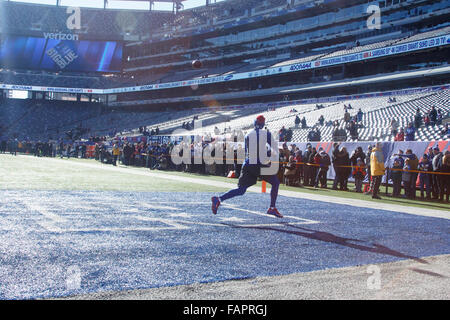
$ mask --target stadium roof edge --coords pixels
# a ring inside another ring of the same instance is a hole
[[[119,0],[121,1],[125,1],[142,2],[166,2],[170,3],[175,2],[181,2],[179,3],[184,2],[188,0]],[[205,2],[207,1],[205,0],[204,0]]]
[[[107,7],[108,0],[103,0],[104,4],[101,8],[100,6],[96,7],[86,6],[80,5],[81,8],[89,10],[90,9],[96,10],[100,9],[115,10],[138,11],[164,12],[178,12],[179,8],[178,8],[177,4],[181,4],[181,9],[183,9],[183,3],[188,0],[118,0],[121,1],[147,3],[150,5],[150,10],[146,9],[136,8],[113,8]],[[11,4],[15,4],[15,3],[19,4],[30,5],[42,6],[57,7],[66,7],[71,5],[60,4],[61,0],[54,0],[55,2],[54,4],[34,2],[28,2],[17,0],[13,1],[7,0],[0,0],[0,3]],[[173,3],[173,10],[162,10],[153,8],[154,3]],[[204,0],[206,6],[208,0]]]

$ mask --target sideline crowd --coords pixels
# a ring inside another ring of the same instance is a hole
[[[316,149],[309,142],[303,152],[294,144],[283,143],[279,151],[279,170],[278,175],[281,182],[288,186],[326,188],[336,190],[349,191],[349,180],[354,180],[354,192],[370,194],[373,198],[378,199],[383,178],[392,186],[391,196],[415,199],[418,190],[421,200],[449,201],[450,187],[450,151],[441,152],[438,147],[428,149],[426,153],[419,157],[410,150],[399,150],[394,156],[393,165],[386,168],[382,150],[382,142],[370,147],[365,151],[359,146],[351,154],[338,142],[334,142],[330,155],[322,148]],[[206,164],[201,155],[206,151],[214,157],[214,145],[217,141],[201,141],[190,143],[180,142],[180,147],[190,151],[190,163],[174,164],[171,158],[172,150],[175,145],[171,142],[130,142],[126,140],[106,141],[97,139],[92,154],[88,154],[86,144],[80,143],[73,144],[55,143],[22,143],[16,140],[7,144],[1,143],[0,152],[15,154],[19,152],[26,152],[35,156],[90,158],[114,165],[119,163],[129,166],[145,167],[151,170],[169,170],[232,177],[239,177],[244,154],[242,144],[220,142],[224,151],[222,163]],[[329,168],[334,168],[335,176],[332,182],[327,179]],[[242,135],[233,137],[235,142],[243,140]],[[227,155],[232,155],[232,159],[227,159]]]
[[[404,151],[400,149],[394,156],[393,167],[384,168],[385,161],[382,150],[382,142],[370,147],[365,153],[361,147],[357,147],[351,154],[340,143],[335,142],[330,156],[321,147],[317,150],[309,143],[304,151],[292,144],[283,143],[279,151],[279,160],[280,164],[278,174],[280,181],[288,186],[328,188],[328,171],[332,165],[335,175],[330,188],[334,190],[350,191],[348,185],[349,180],[353,178],[355,187],[353,191],[372,195],[374,199],[379,199],[380,188],[383,178],[391,182],[393,189],[392,196],[416,199],[416,191],[420,190],[420,200],[436,200],[449,202],[450,188],[450,151],[441,152],[438,147],[430,148],[420,158],[409,149]],[[180,149],[190,150],[190,163],[174,164],[171,157],[174,145],[171,141],[167,143],[153,142],[147,143],[142,141],[138,143],[125,142],[121,145],[118,141],[109,149],[104,145],[96,144],[95,159],[115,165],[120,161],[124,165],[146,167],[152,170],[170,170],[213,175],[235,177],[239,177],[244,155],[243,144],[228,144],[222,142],[223,154],[222,163],[207,164],[201,157],[202,153],[207,153],[214,157],[214,142],[204,141],[190,143],[180,142]],[[234,142],[243,141],[235,136]],[[232,155],[233,159],[227,159],[227,154]]]

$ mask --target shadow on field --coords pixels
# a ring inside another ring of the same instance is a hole
[[[372,243],[371,246],[362,245],[365,241],[337,236],[331,233],[311,229],[281,222],[280,224],[297,230],[277,228],[278,227],[262,226],[243,226],[228,224],[224,224],[231,227],[236,228],[248,229],[267,230],[290,234],[299,236],[311,239],[340,245],[359,250],[381,254],[394,256],[399,258],[410,259],[423,264],[428,264],[428,262],[417,257],[407,255],[389,248],[380,244]]]

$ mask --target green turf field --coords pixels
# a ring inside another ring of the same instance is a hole
[[[119,166],[123,169],[115,173],[114,170],[102,170],[102,166],[112,169],[112,165],[104,165],[94,160],[78,159],[40,158],[36,158],[32,156],[22,156],[0,155],[0,189],[49,190],[75,190],[98,191],[168,191],[177,192],[184,191],[203,192],[207,191],[216,192],[224,191],[224,189],[201,185],[195,185],[140,175],[134,175],[126,174],[126,166]],[[72,162],[79,162],[89,164],[94,166],[93,168],[73,165]],[[143,168],[128,168],[131,170],[146,170]]]
[[[111,165],[102,164],[94,160],[80,159],[38,158],[31,156],[15,156],[7,155],[0,155],[0,189],[7,190],[17,189],[30,190],[75,190],[98,191],[154,191],[177,192],[206,192],[217,193],[227,191],[225,187],[211,186],[146,176],[145,173],[156,172],[188,178],[199,178],[211,181],[224,182],[236,184],[237,180],[224,177],[169,171],[151,171],[147,168],[129,167],[121,165],[115,168]],[[281,184],[280,189],[319,195],[342,197],[350,199],[356,199],[401,205],[450,211],[450,204],[431,201],[412,200],[392,197],[384,195],[386,189],[384,185],[380,187],[382,200],[372,200],[370,196],[350,191],[340,191],[308,187],[288,187]],[[349,183],[349,189],[353,190],[353,184]],[[393,192],[389,186],[388,193]],[[76,164],[84,164],[88,166],[81,166]],[[261,186],[261,181],[256,185]],[[331,180],[328,186],[331,187]],[[416,193],[420,196],[420,192]]]

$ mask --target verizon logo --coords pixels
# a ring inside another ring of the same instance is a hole
[[[45,32],[44,35],[45,39],[65,40],[73,41],[77,41],[79,40],[79,36],[75,34],[59,33],[49,33]]]

